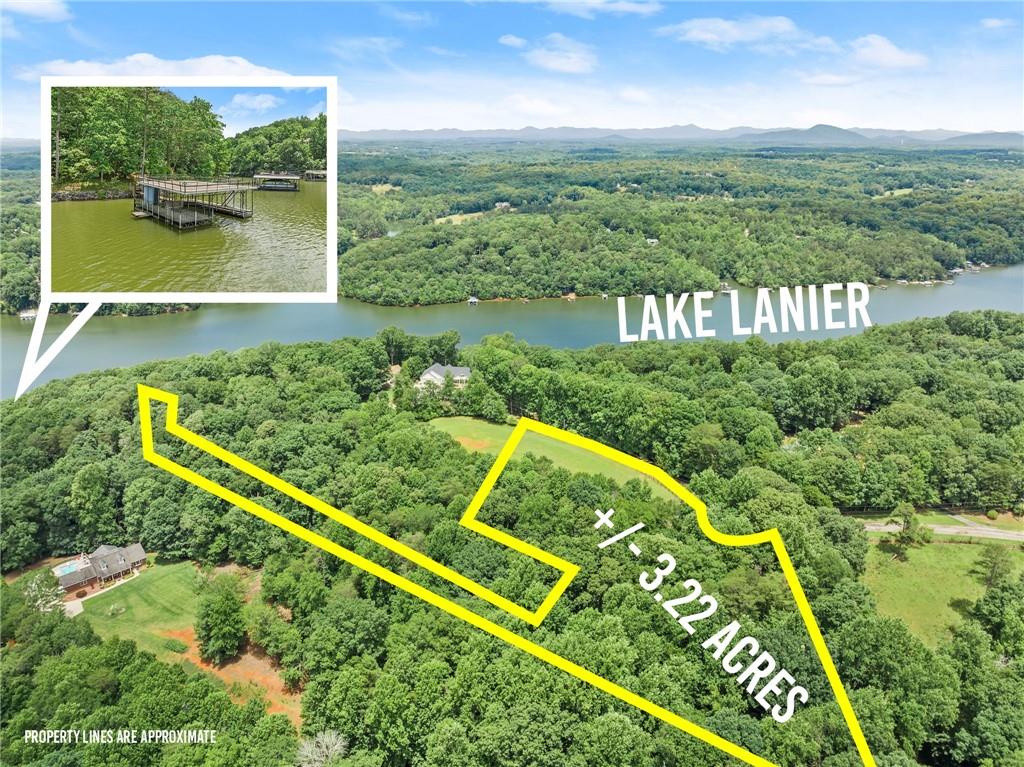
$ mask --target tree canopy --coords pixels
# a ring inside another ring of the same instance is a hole
[[[607,146],[600,152],[560,143],[514,146],[478,142],[464,145],[360,144],[348,152],[340,169],[339,288],[343,295],[385,305],[435,304],[478,298],[534,298],[572,293],[626,295],[715,289],[722,280],[745,286],[777,286],[905,278],[918,280],[942,278],[968,260],[998,264],[1024,260],[1024,199],[1015,180],[1023,162],[1019,153],[976,151],[823,150],[757,151],[643,143]]]
[[[287,684],[303,693],[303,736],[347,744],[340,765],[494,767],[528,764],[589,767],[729,764],[719,753],[342,562],[156,469],[141,459],[135,385],[140,381],[176,392],[187,427],[521,604],[537,603],[551,585],[551,571],[461,527],[457,521],[491,465],[490,455],[470,452],[423,421],[441,413],[472,413],[494,399],[494,418],[528,414],[651,460],[682,480],[707,503],[715,526],[730,533],[779,528],[879,764],[961,767],[1014,763],[1023,753],[1020,588],[1018,577],[993,577],[948,644],[930,650],[898,620],[881,616],[860,579],[869,544],[862,525],[843,510],[943,502],[1011,508],[1021,496],[1024,461],[1024,318],[1007,313],[972,312],[878,328],[831,342],[652,344],[556,351],[497,336],[461,349],[453,335],[422,339],[390,328],[375,338],[281,345],[160,362],[54,381],[0,407],[3,431],[3,560],[5,569],[94,545],[138,540],[164,556],[261,567],[261,590],[242,608],[226,581],[204,594],[198,632],[224,644],[224,658],[244,639],[276,660]],[[727,550],[704,541],[693,518],[637,480],[619,484],[599,474],[574,474],[528,452],[515,455],[480,513],[489,523],[582,565],[583,572],[532,638],[557,652],[788,767],[856,764],[849,739],[770,549]],[[624,547],[597,558],[594,508],[644,520],[643,550],[668,552],[696,568],[704,585],[810,689],[811,702],[781,728],[725,672],[711,668],[699,643],[686,641],[636,585],[636,562]],[[158,450],[375,561],[406,568],[343,527],[162,434]],[[53,659],[29,664],[7,730],[49,722],[53,680],[46,668],[79,669],[90,653],[130,656],[129,649],[85,640],[36,651]],[[411,381],[432,361],[470,365],[475,388],[417,391]],[[454,586],[409,570],[410,577],[453,599],[466,599]],[[101,690],[131,690],[122,686],[108,672],[92,677]],[[4,763],[36,764],[19,744]],[[92,695],[89,705],[118,705],[112,692]],[[500,622],[498,610],[474,601],[473,608]],[[295,743],[278,730],[264,747]],[[392,385],[390,365],[402,365]]]
[[[287,118],[249,129],[229,138],[223,137],[224,123],[212,104],[197,95],[187,102],[167,89],[144,87],[59,87],[52,90],[50,150],[54,183],[124,180],[144,167],[147,173],[203,177],[219,175],[250,175],[259,170],[300,170],[326,167],[326,116]]]

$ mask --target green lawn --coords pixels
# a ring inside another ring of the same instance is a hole
[[[870,547],[864,581],[874,595],[881,614],[903,619],[914,634],[933,647],[949,636],[949,629],[961,621],[960,610],[981,596],[985,588],[975,568],[984,546],[938,541],[911,550],[907,562],[896,560],[875,539]],[[1013,551],[1017,570],[1024,566],[1024,553],[1016,546],[1007,543]]]
[[[957,519],[951,514],[944,513],[939,511],[920,511],[917,515],[918,520],[925,524],[951,526],[965,526],[964,523]]]
[[[984,514],[977,514],[965,515],[970,519],[986,526],[993,527],[1000,529],[1018,532],[1024,532],[1024,517],[1016,517],[1008,513],[1002,513],[994,520],[989,520]]]
[[[516,455],[528,453],[548,458],[556,465],[576,473],[603,474],[621,484],[631,479],[640,478],[649,483],[655,495],[669,499],[675,499],[674,495],[661,484],[622,465],[579,447],[567,444],[533,432],[528,432],[516,450]],[[513,430],[512,426],[495,424],[473,418],[460,416],[434,419],[430,422],[432,426],[449,434],[467,449],[497,454]]]
[[[197,600],[195,590],[197,569],[191,561],[165,565],[151,565],[131,580],[83,602],[83,614],[101,637],[108,638],[116,635],[121,638],[134,640],[140,648],[152,652],[164,660],[180,659],[180,655],[168,649],[164,632],[191,629],[194,620]]]

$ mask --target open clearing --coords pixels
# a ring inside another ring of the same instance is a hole
[[[1024,517],[1015,517],[1009,512],[1000,514],[994,521],[989,519],[984,515],[980,514],[964,515],[972,521],[985,526],[999,529],[1024,533]]]
[[[301,694],[287,692],[273,662],[261,653],[248,650],[235,659],[218,667],[201,660],[193,628],[198,599],[197,590],[199,571],[191,561],[165,565],[151,565],[133,578],[114,589],[84,601],[83,612],[98,635],[105,639],[115,636],[135,641],[139,648],[151,652],[161,661],[184,664],[187,670],[201,669],[223,681],[231,698],[240,703],[261,695],[268,700],[270,713],[285,713],[298,726],[301,716]],[[217,569],[238,571],[250,599],[259,575],[232,567]],[[173,648],[177,642],[185,643],[186,649],[180,652]]]
[[[912,193],[915,189],[911,188],[900,188],[889,190],[887,190],[880,195],[874,195],[872,199],[878,200],[879,199],[883,199],[891,197],[897,197],[907,195]]]
[[[676,498],[670,491],[659,483],[622,465],[604,458],[582,448],[557,441],[536,433],[528,432],[518,447],[514,458],[529,453],[550,459],[555,465],[576,473],[602,474],[622,484],[631,479],[639,478],[648,483],[656,496],[671,499]],[[432,426],[450,435],[468,450],[497,454],[512,432],[513,426],[491,423],[470,417],[459,416],[434,419],[430,422]]]
[[[985,589],[978,567],[978,561],[984,549],[984,545],[938,541],[910,550],[907,561],[894,560],[885,546],[873,539],[869,551],[864,581],[876,598],[879,614],[900,618],[906,622],[912,632],[930,646],[935,647],[940,641],[949,637],[949,629],[962,621],[961,612],[984,593]],[[1016,572],[1024,566],[1024,555],[1019,546],[999,543],[1013,550]]]
[[[434,219],[434,224],[443,224],[445,223],[460,224],[466,221],[482,217],[485,212],[475,212],[471,213],[455,214]]]
[[[166,565],[152,565],[143,570],[131,580],[106,593],[99,594],[83,602],[83,614],[89,621],[98,635],[105,639],[114,636],[135,641],[140,648],[153,653],[160,659],[166,661],[180,660],[180,656],[167,648],[165,640],[166,632],[193,627],[197,600],[195,591],[198,574],[196,567],[190,561]]]
[[[383,195],[389,192],[401,188],[388,183],[382,184],[373,184],[371,187],[373,193],[379,195]]]
[[[202,659],[193,629],[189,628],[164,633],[167,638],[180,641],[187,645],[187,650],[178,658],[184,658],[186,667],[195,667],[213,675],[223,682],[229,695],[235,703],[243,704],[254,698],[264,697],[268,702],[268,713],[284,713],[297,727],[301,727],[301,693],[288,691],[284,685],[273,661],[261,652],[248,649],[235,658],[218,667]]]

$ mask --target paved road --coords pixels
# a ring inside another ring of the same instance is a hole
[[[1024,543],[1024,532],[1018,532],[991,527],[969,520],[965,525],[938,525],[930,524],[924,525],[937,534],[955,536],[1003,540]],[[866,530],[874,532],[895,532],[900,528],[896,524],[868,522],[864,524]]]

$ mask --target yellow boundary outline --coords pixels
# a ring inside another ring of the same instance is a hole
[[[659,481],[694,511],[700,530],[709,539],[724,546],[741,547],[771,543],[864,766],[877,767],[778,530],[774,528],[755,534],[735,535],[719,532],[710,522],[705,504],[660,468],[591,439],[525,417],[520,419],[459,522],[488,538],[562,571],[562,576],[534,613],[499,595],[187,429],[178,423],[178,395],[139,383],[138,391],[143,458],[156,466],[405,591],[575,677],[755,767],[778,767],[773,763],[539,645],[445,597],[438,594],[156,453],[153,434],[151,401],[167,404],[165,430],[171,434],[309,507],[534,626],[539,625],[578,572],[579,567],[477,520],[477,515],[524,435],[530,431],[591,451]]]

